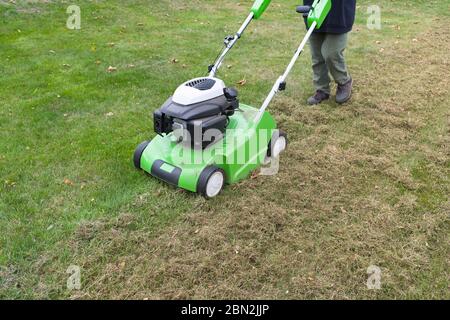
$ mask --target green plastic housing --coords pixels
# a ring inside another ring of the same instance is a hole
[[[256,0],[253,5],[251,12],[253,12],[254,16],[254,19],[259,19],[261,16],[265,11],[267,9],[271,2],[271,0]]]
[[[322,25],[329,13],[331,9],[332,5],[332,0],[315,0],[312,6],[312,9],[309,14],[307,20],[308,27],[311,27],[314,21],[317,23],[316,29],[319,29]]]
[[[240,104],[240,112],[236,112],[231,118],[223,140],[214,148],[209,147],[204,150],[195,150],[181,145],[173,141],[171,133],[164,136],[156,136],[150,143],[144,151],[141,158],[141,168],[151,174],[154,161],[163,160],[169,172],[175,167],[179,168],[181,172],[177,186],[192,192],[196,192],[199,178],[202,171],[209,165],[215,165],[225,171],[226,184],[233,184],[248,177],[252,172],[263,164],[268,148],[270,140],[277,127],[276,122],[267,111],[258,123],[252,122],[259,110],[248,105]],[[177,156],[184,150],[187,163],[183,163]],[[236,161],[241,155],[245,155],[244,161]],[[255,139],[259,140],[257,146],[251,143]],[[226,144],[231,144],[232,147],[227,148]],[[194,162],[195,158],[201,161]]]

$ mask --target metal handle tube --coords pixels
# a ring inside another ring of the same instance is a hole
[[[315,21],[314,21],[308,31],[289,64],[283,75],[278,78],[270,92],[268,96],[265,100],[261,108],[256,116],[254,121],[255,123],[259,122],[268,106],[271,102],[274,97],[278,92],[280,87],[280,84],[284,82],[288,76],[294,66],[300,55],[303,51],[306,44],[314,30],[317,24]]]
[[[228,53],[233,47],[240,38],[252,20],[253,20],[254,14],[255,13],[251,12],[235,35],[233,39],[233,40],[230,41],[222,52],[222,53],[215,62],[213,66],[209,75],[209,77],[214,77],[221,66],[223,61],[225,57]]]

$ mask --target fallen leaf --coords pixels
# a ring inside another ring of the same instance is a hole
[[[73,186],[74,184],[71,180],[66,178],[65,180],[64,178],[64,184],[67,185]]]
[[[16,184],[16,182],[9,180],[5,180],[4,182],[7,187],[14,187]]]
[[[246,79],[243,79],[239,81],[238,80],[237,84],[243,86],[247,83]]]

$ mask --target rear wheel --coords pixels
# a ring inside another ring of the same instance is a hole
[[[197,186],[197,192],[205,197],[205,198],[210,199],[216,197],[222,190],[225,184],[225,174],[223,170],[215,166],[209,166],[204,169],[200,176]]]
[[[136,168],[137,169],[142,169],[141,166],[141,158],[144,151],[150,142],[148,141],[146,141],[139,144],[134,153],[133,162],[134,160],[134,165]]]
[[[270,142],[269,143],[267,155],[268,158],[278,158],[282,152],[286,150],[288,143],[287,135],[284,131],[280,130],[277,131],[279,132],[275,132]]]

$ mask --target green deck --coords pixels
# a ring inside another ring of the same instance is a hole
[[[164,136],[156,136],[144,151],[141,158],[141,168],[150,174],[153,164],[157,160],[161,160],[182,170],[178,186],[189,191],[196,192],[198,179],[203,169],[210,165],[214,164],[225,171],[227,184],[235,183],[245,178],[262,164],[266,155],[269,142],[276,127],[275,121],[270,114],[266,112],[259,123],[255,125],[253,120],[258,110],[252,107],[241,104],[240,109],[231,118],[223,139],[203,150],[196,150],[174,142],[172,133]]]

